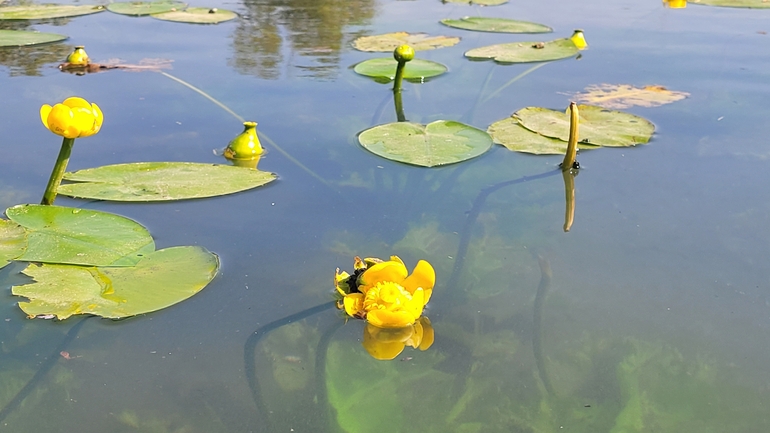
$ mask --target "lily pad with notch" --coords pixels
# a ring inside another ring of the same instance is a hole
[[[385,34],[359,37],[353,43],[354,48],[361,51],[372,52],[391,52],[400,46],[406,44],[416,51],[422,51],[454,46],[460,41],[460,37],[442,36],[432,36],[422,33],[393,32]]]
[[[649,142],[654,131],[654,125],[644,118],[628,113],[603,108],[597,106],[579,105],[579,142],[592,145],[612,147],[628,147]],[[513,116],[524,128],[547,137],[556,138],[563,141],[567,141],[569,136],[569,115],[562,111],[558,111],[540,107],[528,107],[515,112]]]
[[[0,268],[4,267],[11,261],[22,255],[26,249],[27,245],[27,232],[23,227],[9,220],[0,219]]]
[[[567,142],[559,139],[544,136],[523,127],[516,118],[512,116],[495,122],[490,125],[487,131],[496,143],[501,145],[512,151],[541,155],[554,154],[559,154],[563,155],[567,149]],[[584,150],[594,149],[600,146],[583,143],[578,143],[578,148]]]
[[[359,143],[370,152],[387,159],[408,164],[425,167],[432,167],[446,165],[461,162],[479,156],[491,148],[492,138],[485,132],[474,127],[455,121],[439,120],[426,125],[408,122],[397,122],[376,126],[360,133],[358,137]]]
[[[392,58],[376,58],[364,61],[357,64],[353,68],[356,73],[373,78],[377,81],[383,83],[387,83],[395,79],[398,62]],[[426,80],[443,74],[447,71],[447,67],[439,63],[431,61],[419,59],[415,59],[405,64],[403,78],[411,82],[422,82]]]
[[[258,187],[273,181],[278,177],[273,173],[258,170],[226,165],[182,162],[142,162],[110,165],[65,173],[64,179],[75,183],[64,184],[59,187],[59,194],[80,198],[116,201],[127,201],[136,202],[177,200],[203,198],[230,194]]]
[[[136,16],[143,16],[168,12],[184,10],[187,6],[188,3],[171,1],[153,1],[149,2],[141,1],[137,1],[133,2],[121,2],[109,3],[106,8],[111,12],[123,15]]]
[[[12,6],[0,7],[0,20],[25,20],[46,19],[70,17],[80,16],[102,12],[106,9],[104,5],[72,5],[50,4],[31,4],[22,6]]]
[[[62,320],[76,314],[89,314],[116,319],[144,314],[166,308],[187,299],[202,290],[217,274],[219,263],[218,256],[201,247],[188,246],[168,248],[151,253],[133,267],[115,268],[92,267],[49,264],[31,264],[22,272],[35,280],[32,284],[12,286],[12,294],[27,298],[29,302],[19,302],[19,306],[29,317],[52,316]]]
[[[460,19],[442,19],[440,23],[450,27],[473,31],[504,33],[549,33],[553,31],[553,28],[537,23],[501,18],[479,17],[471,17],[467,16]]]
[[[0,47],[19,46],[25,46],[43,44],[62,41],[68,39],[69,36],[57,34],[32,31],[14,30],[0,30]]]
[[[487,59],[493,59],[498,62],[503,63],[518,63],[541,62],[558,60],[576,56],[580,51],[572,40],[567,38],[543,42],[534,41],[524,42],[518,42],[498,44],[472,49],[466,52],[465,56],[469,58],[482,60]]]
[[[198,24],[216,24],[238,18],[236,13],[226,9],[210,8],[193,7],[180,11],[174,11],[152,14],[151,17],[162,20],[185,23]]]
[[[142,226],[133,220],[114,214],[92,210],[57,206],[23,204],[8,208],[5,213],[10,220],[26,229],[27,235],[27,249],[16,260],[23,261],[94,266],[133,266],[145,256],[155,250],[155,244],[149,232]]]

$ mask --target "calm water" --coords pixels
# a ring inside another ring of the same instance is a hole
[[[134,65],[145,59],[174,60],[169,73],[205,91],[247,120],[325,181],[320,182],[272,147],[259,168],[278,173],[281,180],[251,192],[205,200],[156,204],[118,204],[58,199],[57,204],[107,210],[135,219],[149,228],[160,247],[202,244],[222,257],[221,274],[200,294],[168,310],[118,322],[90,318],[65,348],[72,359],[62,358],[0,425],[3,432],[57,431],[108,432],[587,432],[763,432],[770,426],[770,285],[769,172],[770,11],[690,6],[683,10],[664,9],[658,1],[519,1],[492,8],[419,1],[322,0],[217,2],[205,5],[237,10],[243,18],[215,26],[195,26],[106,13],[32,25],[33,29],[69,34],[68,42],[36,48],[0,49],[0,206],[39,201],[60,141],[39,124],[38,106],[78,94],[101,105],[106,120],[99,135],[76,143],[70,170],[113,163],[157,160],[223,162],[213,153],[241,131],[240,121],[198,94],[158,73],[114,71],[75,77],[55,69],[74,45],[85,45],[93,62],[117,59]],[[575,224],[570,233],[563,233],[564,191],[559,175],[508,187],[489,195],[475,220],[462,274],[450,281],[466,216],[483,187],[553,169],[561,158],[528,156],[497,148],[466,164],[431,170],[405,166],[378,158],[357,146],[356,133],[370,126],[395,120],[388,87],[355,75],[349,66],[378,55],[353,51],[349,43],[359,35],[404,31],[462,36],[459,46],[417,54],[448,65],[450,73],[424,84],[404,84],[404,106],[409,120],[459,119],[483,129],[524,106],[566,107],[572,94],[596,83],[657,84],[692,94],[688,99],[661,107],[626,109],[654,121],[657,131],[650,145],[626,149],[601,149],[580,155]],[[398,253],[410,267],[420,258],[433,263],[439,279],[428,314],[436,330],[436,344],[425,353],[408,348],[394,361],[375,361],[361,348],[362,322],[347,322],[329,310],[273,332],[250,348],[246,341],[260,326],[329,300],[334,268],[351,269],[353,255],[384,257]],[[538,36],[483,34],[442,27],[437,20],[470,15],[498,16],[547,23],[561,38],[582,27],[591,46],[580,58],[547,64],[473,109],[481,91],[487,95],[530,67],[466,61],[461,54],[468,49],[497,42],[537,40]],[[0,408],[7,404],[52,354],[79,318],[56,322],[26,319],[7,289],[16,279],[9,268],[0,273]],[[533,325],[536,292],[541,281],[538,254],[549,264],[553,275],[541,308],[541,327]],[[542,343],[542,367],[535,362],[534,339]],[[257,405],[248,378],[259,381]],[[1,23],[0,28],[24,28],[24,23]]]

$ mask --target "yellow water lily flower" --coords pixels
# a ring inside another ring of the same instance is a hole
[[[424,307],[430,299],[435,282],[435,273],[433,267],[426,261],[420,260],[410,276],[402,260],[396,256],[392,256],[388,262],[377,259],[364,259],[356,258],[356,271],[352,276],[338,271],[335,280],[337,290],[343,297],[339,306],[344,309],[349,316],[366,320],[372,325],[383,328],[401,328],[414,324],[421,315]]]
[[[363,346],[372,357],[379,360],[391,360],[395,358],[403,351],[406,346],[412,347],[423,351],[428,349],[434,343],[434,331],[428,317],[420,317],[415,323],[401,328],[381,328],[368,323],[365,328],[362,343]]]
[[[672,8],[686,8],[687,4],[687,0],[663,0],[663,3],[665,7]]]
[[[41,119],[44,125],[52,132],[63,137],[71,139],[90,136],[99,132],[103,122],[103,114],[98,106],[78,97],[69,97],[61,103],[57,103],[53,107],[47,104],[41,106],[40,111]]]

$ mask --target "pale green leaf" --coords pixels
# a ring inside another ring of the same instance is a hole
[[[671,91],[662,86],[656,85],[650,85],[639,88],[623,84],[616,85],[608,84],[601,84],[597,85],[592,85],[586,88],[584,93],[579,93],[575,94],[573,99],[578,102],[582,102],[607,108],[621,109],[633,106],[654,107],[678,101],[689,96],[686,92]]]
[[[444,3],[456,3],[473,4],[485,6],[491,6],[500,5],[508,2],[508,0],[440,0]]]
[[[505,63],[521,63],[551,61],[576,56],[579,51],[573,42],[568,38],[542,42],[536,41],[506,43],[493,45],[472,49],[466,52],[465,56],[472,59],[493,59],[498,62]]]
[[[111,12],[119,14],[134,16],[142,16],[167,12],[184,10],[187,6],[188,3],[171,1],[153,1],[149,2],[141,1],[137,1],[133,2],[123,2],[109,3],[106,8]]]
[[[117,201],[162,201],[200,198],[224,195],[246,190],[267,184],[277,178],[275,174],[257,170],[226,165],[182,162],[144,162],[138,163],[119,164],[81,170],[65,174],[64,179],[75,183],[60,185],[59,194],[81,198]]]
[[[50,4],[28,4],[30,5],[17,6],[0,7],[0,20],[22,20],[45,19],[71,17],[96,13],[104,11],[105,7],[101,5],[72,5]]]
[[[149,254],[134,267],[108,268],[42,264],[32,264],[23,272],[34,279],[34,283],[12,287],[12,294],[28,298],[29,302],[19,302],[19,307],[30,317],[54,315],[61,320],[76,314],[89,314],[116,319],[147,313],[169,307],[190,297],[202,290],[216,275],[219,264],[218,257],[204,248],[188,246],[163,249]]]
[[[548,33],[554,31],[549,27],[541,24],[530,22],[501,18],[479,17],[464,17],[460,19],[444,19],[439,22],[447,26],[466,30],[487,32],[510,33]]]
[[[98,266],[133,266],[145,255],[154,251],[154,242],[148,231],[141,225],[127,218],[114,214],[92,210],[55,206],[25,204],[11,207],[5,211],[8,218],[26,229],[28,246],[26,251],[17,260],[49,263],[72,264]]]
[[[391,81],[395,78],[398,62],[392,58],[376,58],[363,61],[354,66],[354,71],[358,74],[371,77],[381,82],[387,82]],[[420,59],[415,59],[406,63],[404,69],[404,79],[411,81],[416,81],[421,82],[429,78],[437,76],[446,72],[447,68],[443,65],[439,63]]]
[[[610,110],[595,106],[579,105],[579,142],[587,144],[614,147],[623,147],[646,143],[650,140],[654,130],[654,125],[644,118],[623,112]],[[566,141],[569,136],[569,115],[562,111],[557,111],[539,107],[528,107],[517,111],[513,115],[523,127],[542,135]]]
[[[764,0],[688,0],[688,3],[723,7],[746,8],[756,8],[761,9],[770,8],[770,1]]]
[[[22,255],[26,249],[27,245],[27,233],[25,229],[17,224],[11,221],[0,219],[0,268],[6,266],[10,261]]]
[[[193,7],[182,11],[175,11],[153,14],[151,16],[160,20],[198,24],[216,24],[237,18],[237,14],[231,11],[225,9]]]
[[[431,167],[455,163],[467,160],[480,155],[487,151],[492,145],[492,139],[487,133],[476,128],[454,121],[439,120],[431,123],[426,126],[419,124],[407,122],[399,122],[380,125],[366,130],[360,133],[358,138],[361,145],[368,150],[380,156],[391,160],[419,166]]]
[[[422,33],[395,32],[386,34],[359,37],[353,43],[353,47],[360,51],[375,52],[392,52],[398,47],[402,45],[407,44],[416,51],[431,50],[439,48],[455,46],[460,41],[460,37],[440,36],[432,36]]]
[[[509,117],[493,123],[489,127],[487,131],[493,139],[495,143],[500,144],[513,151],[535,154],[565,154],[567,147],[567,142],[559,139],[547,137],[531,131],[521,126],[516,118]],[[592,149],[597,148],[600,146],[578,143],[578,149]]]
[[[24,46],[49,43],[61,41],[68,38],[68,36],[57,34],[32,31],[14,30],[0,30],[0,47],[17,46]]]

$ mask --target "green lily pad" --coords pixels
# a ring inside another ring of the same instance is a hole
[[[567,147],[567,142],[554,138],[547,137],[531,131],[523,127],[515,117],[509,117],[498,121],[490,125],[487,131],[493,139],[495,143],[502,145],[512,151],[541,155],[544,154],[565,154]],[[579,143],[577,148],[586,150],[597,148],[601,146]]]
[[[688,0],[688,3],[722,7],[745,8],[770,8],[770,3],[766,0]]]
[[[440,0],[444,3],[456,3],[475,4],[485,6],[491,6],[500,5],[508,2],[508,0]]]
[[[394,58],[376,58],[364,61],[355,65],[354,70],[358,74],[374,78],[379,81],[386,83],[395,79],[396,71],[398,63]],[[416,82],[421,82],[427,79],[441,75],[447,71],[446,66],[436,62],[419,59],[415,59],[405,64],[403,78],[409,81]]]
[[[385,34],[359,37],[353,43],[354,48],[361,51],[372,52],[392,52],[398,47],[405,44],[409,45],[416,51],[421,51],[454,46],[460,41],[460,37],[438,36],[432,36],[422,33],[411,34],[406,32],[397,32]]]
[[[0,20],[21,20],[44,19],[71,17],[96,13],[104,11],[105,7],[101,5],[71,5],[49,4],[31,4],[23,6],[16,6],[0,7]]]
[[[231,11],[223,9],[194,7],[195,8],[189,8],[183,11],[176,11],[154,14],[150,16],[162,20],[187,23],[200,24],[216,24],[237,18],[237,14]]]
[[[11,261],[22,255],[26,249],[27,245],[27,233],[25,229],[19,225],[11,221],[0,219],[0,268],[5,266]]]
[[[151,2],[138,1],[134,2],[121,2],[111,3],[107,5],[107,10],[119,14],[133,16],[142,16],[167,12],[178,11],[183,10],[187,7],[187,3],[170,1],[153,1]]]
[[[654,125],[644,118],[627,113],[595,106],[579,105],[579,142],[586,144],[613,147],[625,147],[648,143],[654,131]],[[520,123],[525,128],[542,135],[567,141],[569,134],[569,115],[562,111],[557,111],[539,107],[528,107],[517,111],[513,115]]]
[[[390,160],[425,167],[431,167],[445,165],[464,161],[478,156],[489,150],[492,144],[492,139],[486,132],[465,124],[454,121],[439,120],[431,123],[426,126],[419,124],[407,122],[398,122],[381,125],[365,130],[359,134],[358,139],[362,146],[373,153]]]
[[[23,272],[34,279],[34,283],[12,287],[12,294],[28,298],[30,302],[19,302],[19,307],[30,317],[55,315],[60,321],[76,314],[88,314],[117,319],[143,314],[163,309],[187,299],[202,290],[216,275],[219,265],[218,257],[204,248],[188,246],[168,248],[151,253],[133,267],[115,268],[88,267],[48,264],[32,264]]]
[[[23,46],[43,44],[65,40],[69,37],[68,36],[59,34],[17,30],[0,30],[0,47],[13,46]]]
[[[28,245],[26,251],[16,260],[48,263],[71,264],[94,266],[133,266],[145,255],[155,250],[154,242],[148,231],[141,225],[127,218],[114,214],[92,210],[55,206],[25,204],[11,207],[5,211],[8,218],[26,229]]]
[[[549,33],[554,30],[547,26],[537,23],[501,18],[475,17],[464,17],[460,19],[444,19],[439,22],[445,25],[451,27],[474,31],[505,33]]]
[[[516,42],[492,45],[473,49],[466,52],[464,56],[474,59],[493,59],[498,62],[505,63],[516,63],[539,62],[556,60],[571,57],[577,55],[579,51],[573,42],[568,38],[564,38],[545,42],[532,41],[528,42]]]
[[[277,178],[275,174],[257,170],[226,165],[182,162],[143,162],[137,163],[119,164],[81,170],[65,174],[63,179],[77,183],[64,184],[59,187],[59,194],[80,198],[119,201],[161,201],[191,199],[224,195],[239,192],[267,184]]]

